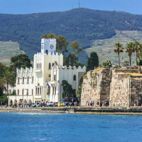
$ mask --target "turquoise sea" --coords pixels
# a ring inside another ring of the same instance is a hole
[[[102,115],[89,115],[69,114],[36,114],[32,113],[28,114],[12,113],[0,113],[0,142],[142,142],[142,116],[136,116]]]

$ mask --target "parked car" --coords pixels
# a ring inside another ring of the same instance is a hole
[[[41,107],[41,104],[39,103],[34,103],[33,102],[32,107]]]
[[[46,105],[48,107],[54,107],[54,103],[52,102],[47,102]]]
[[[77,106],[79,102],[78,99],[79,98],[73,97],[71,98],[64,98],[63,100],[64,106]]]

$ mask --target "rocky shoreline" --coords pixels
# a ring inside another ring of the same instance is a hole
[[[40,108],[18,108],[2,107],[4,108],[0,108],[0,112],[5,112],[22,113],[61,113],[78,114],[102,114],[119,115],[142,115],[142,108],[131,108],[127,109],[125,108],[126,109],[119,108],[121,109],[105,108],[93,108],[85,107],[87,108],[79,107],[56,107]]]

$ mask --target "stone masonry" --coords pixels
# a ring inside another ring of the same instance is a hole
[[[82,106],[92,106],[99,107],[104,105],[108,105],[109,101],[110,85],[111,78],[111,74],[110,69],[98,68],[95,70],[91,71],[87,73],[84,77],[82,88],[81,103]]]
[[[131,107],[140,106],[142,105],[142,75],[141,68],[137,67],[132,67],[130,68],[126,67],[128,68],[110,69],[99,68],[92,71],[88,72],[84,77],[82,88],[81,105],[82,106],[92,106],[96,107],[101,106],[108,106],[112,108],[127,108]]]

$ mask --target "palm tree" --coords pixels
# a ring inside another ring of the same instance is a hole
[[[118,62],[120,68],[120,53],[124,52],[123,51],[123,45],[122,44],[118,42],[118,43],[115,44],[115,47],[114,52],[117,53],[118,57]]]
[[[134,50],[136,57],[136,64],[137,66],[140,60],[140,55],[142,48],[141,50],[142,46],[139,42],[135,41],[134,44]]]
[[[139,66],[140,64],[140,63],[142,60],[142,44],[140,42],[139,44],[139,48],[138,61]]]
[[[130,66],[131,66],[132,59],[131,61],[132,55],[134,51],[135,44],[132,42],[131,42],[127,44],[126,51],[128,54],[129,58],[129,62]]]
[[[72,48],[74,53],[77,55],[83,50],[78,46],[80,46],[78,42],[77,41],[73,41],[71,44],[71,48]]]

